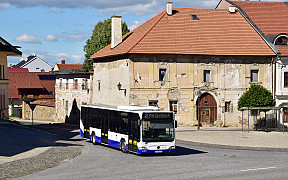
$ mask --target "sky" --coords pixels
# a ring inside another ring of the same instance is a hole
[[[118,15],[122,16],[122,21],[125,21],[131,31],[141,24],[165,9],[167,0],[143,0],[139,1],[135,0],[47,0],[0,0],[0,36],[14,46],[20,46],[20,51],[24,54],[21,56],[8,56],[8,67],[11,64],[16,64],[30,55],[35,54],[54,67],[55,63],[61,63],[61,60],[65,60],[67,64],[82,64],[85,58],[83,48],[87,41],[90,37],[95,26],[98,22],[109,18],[114,15]],[[173,7],[198,8],[207,8],[214,9],[221,0],[173,0]]]

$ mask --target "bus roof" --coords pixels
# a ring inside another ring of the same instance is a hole
[[[117,109],[122,110],[137,111],[159,111],[160,109],[159,107],[149,106],[118,106]]]
[[[104,104],[96,103],[95,104],[87,105],[82,105],[80,106],[88,107],[106,109],[122,111],[142,111],[140,112],[147,111],[160,111],[160,108],[159,107],[149,106],[142,106],[130,105],[114,106]]]

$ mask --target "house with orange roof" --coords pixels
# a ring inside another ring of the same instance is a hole
[[[82,64],[67,64],[66,65],[65,60],[61,60],[61,64],[56,63],[53,69],[53,71],[69,70],[74,69],[82,69]]]
[[[20,47],[11,45],[11,44],[1,37],[0,38],[0,119],[7,119],[8,117],[8,87],[9,79],[8,81],[7,62],[7,56],[14,56],[18,55],[18,56],[22,55],[22,52],[17,49]]]
[[[216,8],[223,9],[227,9],[233,7],[243,15],[249,23],[253,25],[258,32],[270,45],[272,47],[277,51],[277,57],[273,61],[273,78],[272,91],[275,98],[277,107],[283,107],[283,113],[278,114],[280,122],[281,124],[283,119],[286,125],[288,122],[288,22],[288,2],[272,1],[237,1],[221,0]]]
[[[55,117],[55,79],[56,79],[55,75],[52,75],[47,72],[36,72],[14,71],[14,67],[12,71],[8,71],[9,87],[9,115],[14,115],[21,118],[30,120],[32,117],[32,110],[33,112],[33,118],[40,120],[49,120],[54,121]],[[31,108],[32,103],[36,107]]]
[[[188,126],[200,124],[204,126],[237,126],[241,121],[241,114],[237,109],[237,103],[242,94],[249,88],[250,84],[260,84],[272,91],[272,71],[271,60],[275,58],[277,53],[258,33],[246,20],[241,13],[226,9],[211,9],[179,8],[173,7],[169,1],[166,9],[142,24],[129,33],[122,37],[118,35],[121,30],[121,16],[112,16],[112,37],[111,44],[89,57],[94,61],[93,90],[92,103],[100,103],[112,105],[141,105],[158,106],[162,110],[174,111],[179,125]]]

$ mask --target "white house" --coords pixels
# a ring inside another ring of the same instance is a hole
[[[48,72],[52,70],[52,66],[50,65],[38,56],[36,55],[29,55],[26,60],[23,60],[17,64],[12,66],[12,68],[28,68],[29,72]]]

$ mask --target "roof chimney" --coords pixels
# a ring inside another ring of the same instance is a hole
[[[61,60],[61,64],[65,64],[65,60]]]
[[[111,17],[112,21],[111,36],[111,49],[112,49],[122,42],[122,22],[121,20],[122,16],[113,16]]]
[[[229,6],[229,12],[232,13],[236,13],[236,7],[234,6]]]
[[[168,16],[172,16],[172,3],[174,2],[168,2],[166,3],[167,9],[167,14]]]

